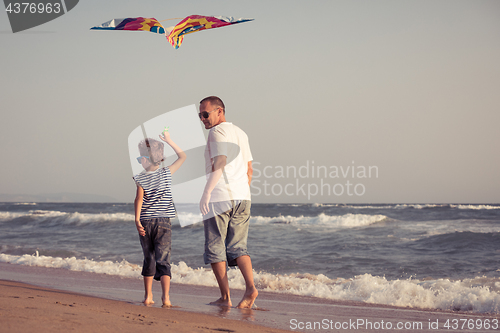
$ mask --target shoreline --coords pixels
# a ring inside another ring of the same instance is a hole
[[[80,309],[94,309],[92,313],[98,317],[98,323],[105,314],[96,312],[101,303],[106,303],[108,307],[118,308],[120,312],[110,311],[117,328],[131,321],[124,316],[125,306],[128,312],[137,314],[133,326],[139,323],[153,327],[177,324],[165,320],[174,320],[189,328],[186,332],[213,330],[226,330],[238,332],[279,332],[283,330],[301,332],[339,332],[352,330],[354,321],[357,325],[356,331],[364,332],[384,331],[381,322],[393,325],[393,331],[398,323],[418,326],[415,332],[447,332],[451,330],[443,326],[447,322],[464,320],[481,322],[499,320],[499,315],[424,309],[407,308],[350,301],[337,301],[311,297],[260,291],[256,303],[258,309],[249,309],[223,308],[207,304],[219,297],[218,287],[210,287],[172,283],[170,296],[174,309],[161,309],[160,284],[155,282],[153,289],[156,303],[150,307],[142,306],[143,286],[141,279],[119,277],[110,275],[73,271],[63,269],[0,263],[0,283],[3,302],[18,303],[19,313],[8,318],[2,314],[2,320],[7,319],[13,329],[8,332],[15,332],[20,318],[30,318],[31,323],[45,322],[43,318],[48,314],[60,318],[70,307],[76,322],[80,326],[80,318],[86,318],[90,315],[88,311],[78,312],[76,304],[87,304]],[[38,305],[33,306],[35,294],[21,298],[22,290],[34,290],[52,295],[51,304],[46,304],[48,310],[38,309]],[[243,290],[233,289],[232,298],[235,303],[243,296]],[[491,332],[491,329],[475,329],[474,332]],[[6,290],[10,290],[10,299],[3,296]],[[9,305],[4,303],[1,307],[9,312]],[[147,320],[138,315],[152,316]],[[47,326],[47,331],[52,331],[53,326]],[[184,332],[176,327],[176,332]],[[166,310],[169,317],[163,316]],[[438,328],[430,327],[436,323]],[[24,327],[20,323],[19,330]]]

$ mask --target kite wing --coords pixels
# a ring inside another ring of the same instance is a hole
[[[184,35],[195,32],[207,29],[217,28],[229,25],[250,21],[254,19],[247,19],[243,18],[235,19],[232,17],[216,16],[218,17],[209,16],[191,15],[184,19],[174,27],[172,31],[168,34],[167,39],[177,50],[182,43]]]
[[[92,28],[90,29],[101,30],[116,30],[147,31],[161,34],[165,34],[165,30],[161,24],[154,18],[148,18],[138,17],[136,18],[114,19]]]

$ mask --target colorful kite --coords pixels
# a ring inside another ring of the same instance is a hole
[[[221,16],[213,17],[196,15],[192,15],[187,17],[175,26],[172,30],[167,37],[168,41],[177,49],[182,43],[184,35],[195,32],[208,29],[221,27],[233,24],[245,22],[253,20],[254,19],[235,19],[232,17],[225,17]]]
[[[136,18],[114,19],[104,23],[98,26],[91,28],[91,30],[123,30],[140,31],[140,30],[153,32],[156,33],[165,34],[165,30],[161,24],[154,18],[147,18],[140,17]]]
[[[254,20],[252,19],[243,19],[245,18],[235,19],[231,17],[216,16],[218,17],[208,16],[192,15],[185,18],[175,26],[171,27],[165,29],[155,18],[146,18],[140,17],[136,18],[114,19],[95,27],[91,28],[97,30],[115,30],[148,31],[161,34],[165,34],[169,42],[170,42],[177,50],[182,43],[184,35],[203,30],[221,27]]]

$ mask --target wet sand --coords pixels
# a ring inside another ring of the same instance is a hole
[[[169,331],[176,332],[277,332],[283,330],[301,332],[378,332],[401,331],[426,332],[493,332],[492,324],[499,319],[500,315],[475,314],[460,312],[414,309],[345,301],[338,301],[260,291],[256,304],[258,309],[245,310],[207,305],[219,296],[217,288],[172,283],[170,299],[175,307],[171,309],[161,308],[160,283],[154,283],[155,304],[149,308],[141,304],[143,293],[142,280],[99,274],[52,268],[37,267],[0,263],[0,332],[56,332],[63,331],[88,332],[92,331],[105,332]],[[243,290],[232,290],[232,301],[237,304],[243,295]],[[475,325],[490,322],[490,329],[466,326],[473,321]],[[458,323],[455,330],[453,324]],[[445,327],[447,321],[450,327]]]
[[[66,291],[62,291],[16,282],[0,280],[1,332],[118,332],[235,332],[283,332],[285,331],[255,325],[249,322],[238,320],[230,320],[204,314],[195,314],[178,310],[144,306],[140,307],[130,303],[87,296]]]

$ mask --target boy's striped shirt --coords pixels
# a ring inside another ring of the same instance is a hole
[[[144,197],[140,216],[140,220],[161,217],[168,217],[172,218],[175,217],[175,209],[171,192],[171,174],[168,167],[164,167],[151,172],[144,171],[133,177],[137,184],[144,189]]]

